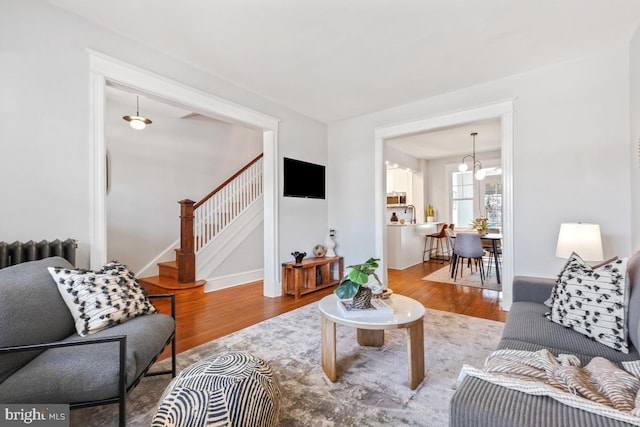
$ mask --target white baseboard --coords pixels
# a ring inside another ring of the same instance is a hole
[[[204,291],[209,292],[240,285],[252,282],[259,281],[264,279],[264,269],[258,269],[250,271],[224,276],[207,278]]]

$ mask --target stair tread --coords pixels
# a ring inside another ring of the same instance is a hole
[[[176,261],[168,261],[164,262],[161,262],[156,265],[161,266],[169,268],[173,268],[177,269],[178,268],[177,263]]]
[[[176,280],[164,277],[158,276],[153,276],[149,277],[141,278],[139,280],[142,284],[147,283],[151,284],[158,287],[165,289],[172,289],[176,290],[181,289],[191,289],[201,287],[206,284],[206,280],[197,280],[193,282],[184,283],[180,283]]]

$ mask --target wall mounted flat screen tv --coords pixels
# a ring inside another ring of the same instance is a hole
[[[325,166],[284,157],[284,184],[283,195],[286,197],[295,197],[308,198],[325,199]]]

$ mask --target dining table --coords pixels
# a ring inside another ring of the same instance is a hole
[[[488,233],[481,237],[481,239],[490,240],[492,245],[492,251],[496,267],[496,275],[497,283],[501,285],[501,280],[498,259],[498,249],[497,245],[502,239],[502,233]]]

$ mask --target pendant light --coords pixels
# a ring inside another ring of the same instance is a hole
[[[461,163],[458,167],[459,172],[464,172],[468,170],[468,166],[466,163],[466,158],[471,158],[474,176],[476,180],[481,181],[486,177],[486,171],[484,170],[480,161],[476,160],[475,143],[475,138],[478,132],[474,132],[470,134],[473,138],[472,155],[467,155],[463,157]]]
[[[133,129],[140,130],[144,129],[147,125],[153,123],[150,119],[143,117],[139,116],[139,98],[137,95],[136,100],[136,115],[134,116],[128,115],[123,117],[124,120],[128,121],[130,125]]]

